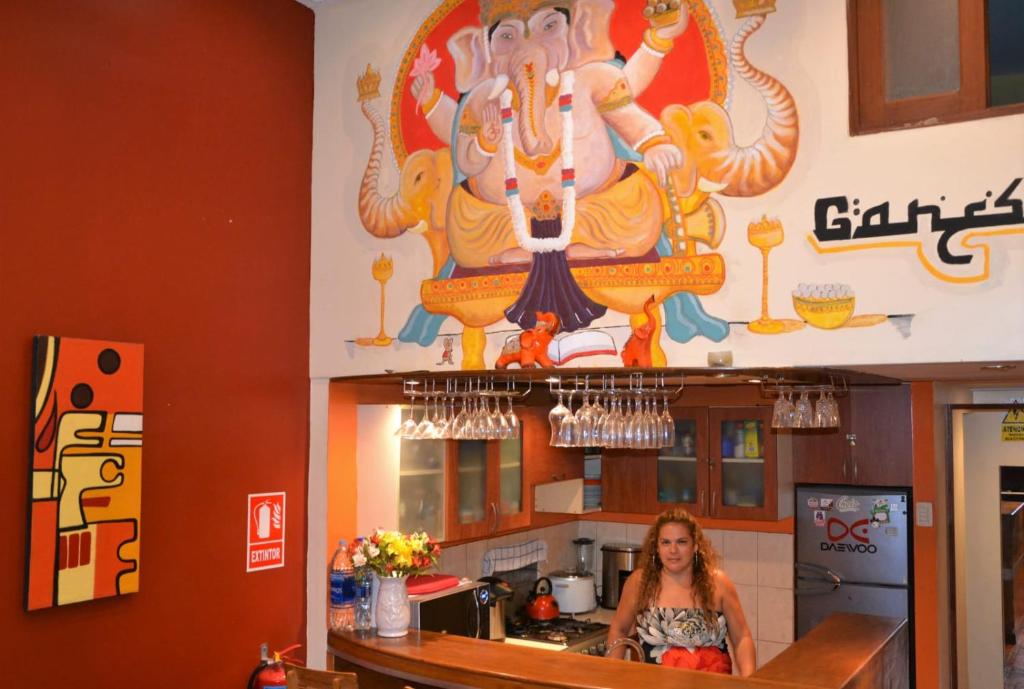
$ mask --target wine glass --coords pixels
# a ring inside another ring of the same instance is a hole
[[[500,408],[500,397],[494,397],[494,409],[491,413],[490,421],[494,428],[494,439],[505,439],[509,437],[509,427],[508,422],[504,414]]]
[[[674,420],[669,411],[668,404],[667,395],[663,395],[663,412],[661,416],[661,447],[672,447],[674,444],[674,439],[675,431]]]
[[[508,410],[506,413],[506,419],[508,430],[508,438],[513,439],[518,439],[520,436],[520,424],[518,416],[514,412],[512,404],[512,398],[510,395],[507,399],[508,403]]]
[[[412,400],[408,410],[408,416],[400,425],[393,434],[403,439],[410,438],[416,427],[416,423],[413,418],[414,405]]]
[[[560,426],[558,447],[573,447],[577,445],[578,441],[578,427],[575,416],[571,408],[574,391],[568,392],[568,407],[569,413],[562,417]]]
[[[448,398],[441,398],[441,414],[438,419],[435,406],[435,412],[434,427],[435,425],[434,436],[435,439],[446,439],[450,438],[450,420],[448,416]]]
[[[583,400],[581,405],[575,414],[575,419],[577,424],[578,442],[579,446],[588,446],[592,445],[593,421],[592,408],[590,402],[590,393],[589,389],[585,389],[583,393]]]
[[[790,398],[788,397],[789,391],[780,389],[778,398],[773,405],[772,428],[788,428],[793,426],[793,419],[795,411],[794,406]]]
[[[798,428],[809,428],[814,426],[814,419],[812,407],[806,390],[803,390],[798,401],[794,405],[794,414],[793,427]]]
[[[568,409],[564,406],[563,399],[563,393],[559,390],[558,397],[558,403],[549,413],[549,423],[551,432],[550,439],[550,446],[559,447],[559,435],[561,428],[561,424],[563,417],[570,413]]]
[[[466,428],[469,418],[469,414],[467,410],[468,398],[463,397],[460,412],[453,418],[451,433],[453,439],[468,439],[469,436],[466,435]]]
[[[430,439],[434,432],[434,426],[429,417],[429,413],[427,404],[429,398],[425,397],[423,414],[420,421],[412,435],[412,439]]]

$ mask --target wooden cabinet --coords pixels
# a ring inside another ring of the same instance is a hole
[[[603,454],[602,505],[604,511],[654,513],[679,506],[698,516],[727,519],[777,519],[780,488],[775,435],[770,428],[771,408],[762,406],[741,407],[683,407],[671,409],[675,425],[675,441],[672,447],[647,451],[625,450],[606,450]]]
[[[906,487],[912,484],[913,472],[911,404],[909,385],[851,387],[848,397],[840,398],[840,427],[836,429],[792,430],[793,464],[793,478],[795,483],[820,483],[887,487]]]
[[[524,504],[523,475],[523,444],[521,438],[504,440],[447,440],[446,475],[447,508],[446,513],[446,540],[459,540],[483,537],[526,526],[529,522],[529,512]]]

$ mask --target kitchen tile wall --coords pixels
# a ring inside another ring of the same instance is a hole
[[[793,535],[717,530],[710,529],[704,532],[720,556],[722,567],[735,584],[757,648],[758,667],[762,665],[793,643],[794,619],[793,580]],[[611,542],[627,542],[641,544],[647,531],[647,526],[612,522],[581,521],[538,529],[446,548],[442,552],[440,568],[443,572],[476,579],[481,576],[481,565],[484,553],[489,549],[543,538],[548,544],[548,561],[539,564],[542,575],[554,570],[571,568],[574,561],[573,539],[581,536],[594,538],[595,578],[600,588],[602,567],[601,545]]]

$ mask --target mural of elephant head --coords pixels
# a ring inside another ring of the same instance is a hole
[[[448,199],[453,181],[450,151],[446,148],[435,150],[418,150],[408,156],[401,168],[397,192],[385,197],[378,186],[384,149],[386,142],[385,127],[382,116],[365,100],[361,109],[372,125],[373,135],[371,151],[358,193],[358,209],[361,222],[368,233],[381,238],[393,238],[409,230],[423,235],[430,247],[433,264],[433,274],[436,275],[448,257],[449,249],[444,225]]]
[[[767,109],[767,120],[760,138],[748,146],[736,145],[730,116],[722,107],[712,101],[703,101],[690,106],[670,105],[662,113],[660,119],[667,133],[684,152],[686,161],[682,168],[671,173],[672,179],[680,196],[689,196],[699,189],[706,192],[715,191],[725,195],[746,197],[762,194],[778,185],[785,177],[794,163],[798,146],[799,130],[797,109],[791,93],[776,79],[752,66],[747,59],[744,50],[745,41],[764,23],[764,15],[749,18],[735,36],[729,48],[731,63],[737,74],[754,87],[764,99]]]
[[[493,0],[480,0],[482,26],[468,26],[454,33],[447,44],[455,64],[456,87],[465,94],[486,79],[495,79],[490,96],[495,98],[510,85],[514,93],[513,108],[517,110],[517,122],[524,151],[530,156],[550,151],[553,147],[552,136],[546,131],[544,116],[548,103],[548,90],[557,88],[560,72],[596,60],[609,60],[616,54],[609,38],[608,26],[614,5],[613,0],[529,0],[514,9],[507,9],[508,4]]]

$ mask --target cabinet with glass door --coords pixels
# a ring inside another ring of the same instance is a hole
[[[727,519],[777,519],[778,491],[775,437],[770,428],[771,409],[767,407],[711,407],[707,408],[677,408],[672,410],[675,427],[674,445],[659,450],[652,512],[678,506],[700,516]]]
[[[450,498],[450,507],[447,511],[446,540],[459,540],[483,537],[526,526],[530,517],[523,504],[523,479],[522,442],[521,438],[494,440],[447,440],[447,487]]]

